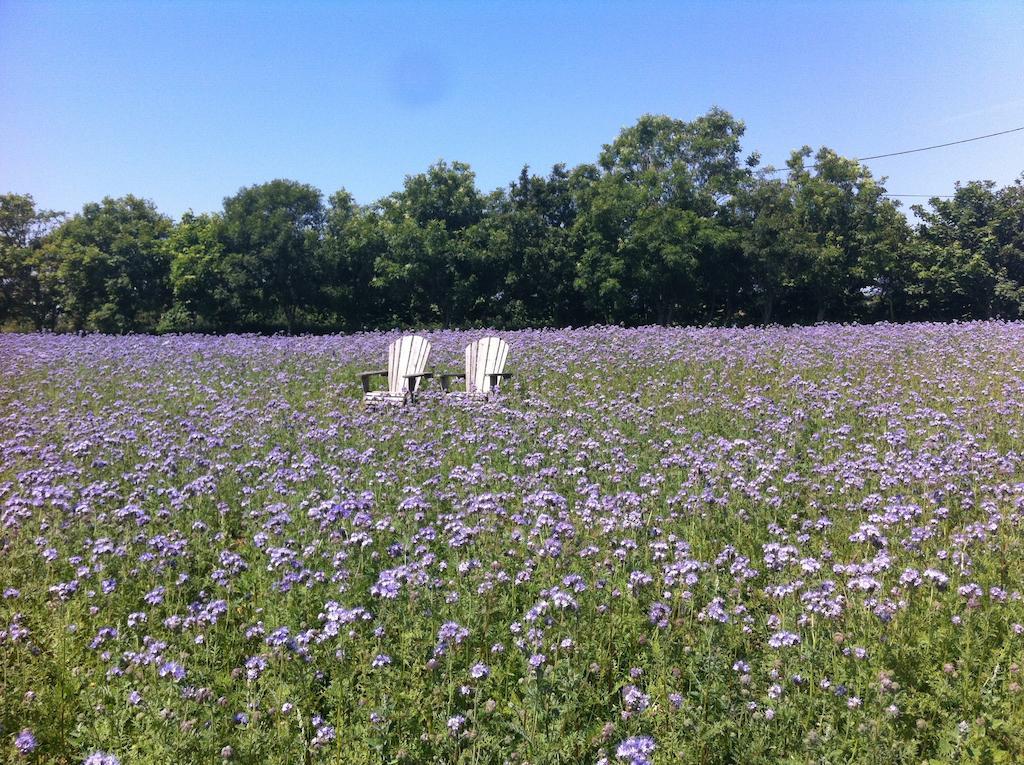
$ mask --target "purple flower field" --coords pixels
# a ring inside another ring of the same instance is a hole
[[[355,373],[381,365],[394,334],[291,338],[0,335],[0,761],[23,763],[633,763],[998,763],[1024,760],[1024,680],[1024,324],[990,323],[754,330],[614,328],[506,333],[513,383],[490,403],[453,403],[429,385],[415,407],[367,410]],[[459,369],[464,345],[483,332],[430,333],[437,369]]]

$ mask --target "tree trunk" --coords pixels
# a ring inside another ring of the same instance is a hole
[[[294,306],[284,306],[284,315],[286,323],[286,331],[289,336],[294,334],[294,330],[296,310]]]

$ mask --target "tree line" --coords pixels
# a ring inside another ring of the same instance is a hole
[[[185,214],[175,223],[148,201],[131,195],[88,204],[72,216],[38,208],[29,194],[0,195],[0,326],[10,330],[133,332],[327,332],[399,327],[493,326],[511,328],[592,324],[734,324],[1021,317],[1024,312],[1024,175],[1003,189],[988,180],[957,184],[950,196],[912,207],[917,221],[910,223],[868,168],[827,148],[794,150],[784,168],[762,167],[758,154],[741,156],[744,123],[717,107],[690,122],[647,114],[604,147],[595,162],[569,169],[560,163],[542,176],[525,167],[509,187],[482,194],[467,163],[439,161],[423,173],[407,176],[402,189],[370,205],[359,205],[344,188],[325,200],[320,190],[295,181],[277,180],[240,189],[217,213]]]

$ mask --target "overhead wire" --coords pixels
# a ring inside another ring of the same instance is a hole
[[[1024,131],[1024,126],[1014,128],[965,139],[912,149],[854,158],[853,161],[861,162],[870,160],[921,152],[982,140],[1012,133]],[[768,168],[763,172],[787,172],[790,168]],[[817,162],[811,165],[801,165],[799,169],[810,169],[819,167]]]
[[[1024,131],[1024,126],[1009,129],[964,139],[917,148],[861,157],[856,157],[852,161],[860,162],[921,152],[978,141],[1008,134]],[[886,193],[885,195],[890,197],[915,198],[951,198],[953,195],[933,194],[904,194]],[[772,167],[762,170],[767,173],[779,173],[788,171],[792,168],[776,168]],[[817,162],[811,165],[802,165],[797,169],[815,169],[819,166]]]
[[[904,198],[931,198],[935,197],[940,198],[952,198],[954,195],[944,194],[904,194],[890,193],[886,192],[885,196]]]
[[[924,147],[893,152],[863,157],[855,158],[855,161],[859,162],[926,151],[956,145],[967,143],[1016,132],[1024,131],[1024,126],[1019,127],[975,137]]]

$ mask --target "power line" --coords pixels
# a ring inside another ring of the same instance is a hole
[[[986,139],[1017,132],[1024,131],[1024,126],[959,140],[918,148],[856,158],[852,161],[859,162],[932,150]],[[764,172],[772,173],[787,172],[790,168],[765,169]],[[807,169],[818,168],[818,163],[810,165],[801,165],[799,169]],[[924,195],[899,195],[892,194],[888,196],[926,196]]]
[[[935,197],[942,198],[953,198],[953,195],[943,194],[905,194],[885,193],[885,196],[905,198],[931,198]]]
[[[1024,131],[1024,126],[1015,128],[966,139],[919,148],[863,157],[857,158],[854,161],[864,161],[925,151],[971,142],[1020,131]]]

